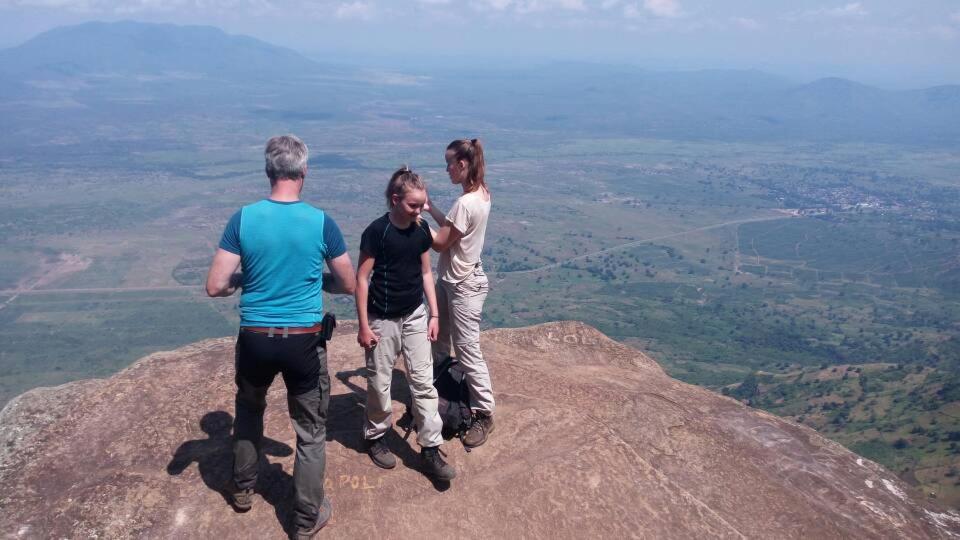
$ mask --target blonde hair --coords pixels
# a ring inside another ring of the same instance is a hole
[[[402,199],[407,192],[414,190],[421,190],[426,191],[426,184],[419,175],[413,172],[407,165],[404,165],[392,174],[385,191],[385,196],[387,203],[388,209],[393,209],[393,196],[395,195]],[[420,221],[419,216],[416,221],[419,226]]]

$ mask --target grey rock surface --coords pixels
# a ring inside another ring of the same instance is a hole
[[[960,536],[960,515],[918,497],[890,472],[803,427],[667,376],[653,360],[581,323],[561,322],[527,328],[490,330],[483,334],[482,347],[491,369],[497,401],[496,430],[487,444],[467,454],[456,439],[443,446],[459,476],[448,486],[433,483],[417,471],[418,457],[414,434],[404,442],[400,428],[390,442],[401,463],[394,471],[378,470],[359,449],[364,397],[363,356],[355,341],[355,327],[345,323],[329,346],[331,393],[326,486],[334,506],[334,517],[319,537],[460,538],[948,538]],[[221,338],[146,357],[113,377],[30,391],[10,402],[0,414],[0,533],[6,538],[282,538],[289,532],[294,434],[287,417],[283,386],[278,377],[269,396],[261,471],[253,510],[237,515],[225,501],[230,477],[230,432],[233,410],[233,338]],[[400,418],[408,395],[402,371],[394,373],[395,420]]]

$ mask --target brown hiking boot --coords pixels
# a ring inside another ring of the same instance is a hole
[[[235,510],[239,512],[246,512],[250,510],[252,506],[254,489],[240,489],[233,485],[233,490],[230,494],[230,501]]]
[[[454,467],[444,461],[441,456],[439,451],[439,447],[425,447],[421,449],[422,472],[427,476],[437,480],[450,481],[456,477],[456,471]]]
[[[329,521],[332,515],[332,506],[330,500],[325,496],[318,511],[317,519],[314,525],[308,529],[297,528],[294,537],[295,540],[309,540],[319,532]]]
[[[376,439],[365,441],[367,452],[376,466],[386,469],[392,469],[396,467],[397,462],[396,458],[390,450],[386,442],[386,434]]]
[[[466,448],[474,448],[483,445],[486,441],[488,436],[494,429],[494,423],[492,415],[476,412],[474,416],[471,424],[462,440],[463,443]]]

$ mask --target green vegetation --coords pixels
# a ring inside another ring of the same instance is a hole
[[[764,374],[753,382],[753,404],[812,427],[868,458],[877,461],[927,492],[933,492],[946,503],[955,506],[960,505],[960,483],[957,477],[957,460],[960,455],[960,419],[956,377],[947,370],[906,364],[872,364],[831,366],[822,369],[784,366],[776,372]],[[740,398],[745,381],[740,386],[724,387],[724,393]]]
[[[0,401],[5,402],[28,387],[54,385],[81,378],[108,376],[142,356],[158,350],[168,350],[212,336],[229,335],[235,328],[206,301],[198,300],[194,294],[168,291],[112,293],[57,293],[25,295],[0,312],[0,340],[3,344],[2,354],[3,372],[0,376]]]

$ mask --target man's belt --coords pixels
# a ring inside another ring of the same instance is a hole
[[[309,327],[266,327],[244,326],[240,330],[271,335],[280,335],[309,334],[318,333],[323,330],[323,324],[319,323]]]

